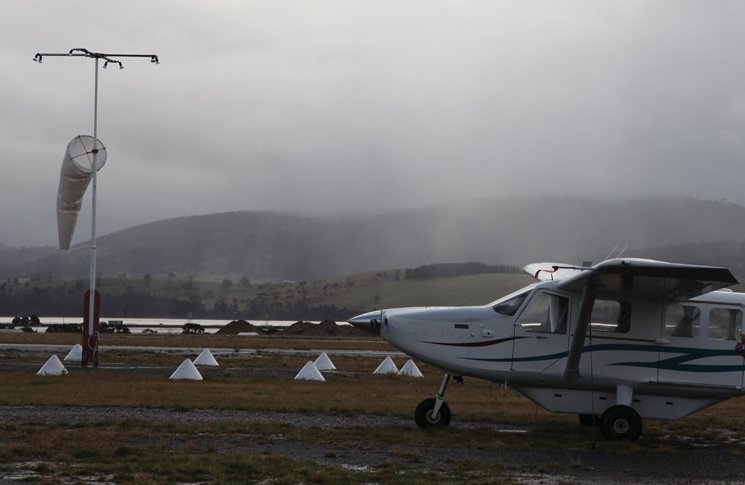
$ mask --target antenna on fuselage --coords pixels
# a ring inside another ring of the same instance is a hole
[[[618,247],[618,245],[616,245],[611,251],[608,255],[603,261],[605,261],[609,259],[612,254]]]
[[[616,258],[620,258],[621,254],[628,248],[629,244],[627,244],[616,257]]]
[[[611,251],[608,255],[603,261],[606,261],[610,259],[612,257],[611,256],[618,247],[618,245],[616,245]],[[628,248],[629,244],[628,244],[614,257],[616,258],[620,258],[621,254]]]

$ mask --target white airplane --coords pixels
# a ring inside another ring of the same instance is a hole
[[[422,307],[373,311],[352,318],[348,323],[377,334],[408,355],[441,369],[445,374],[438,396],[421,401],[414,414],[418,427],[448,425],[452,415],[443,398],[451,375],[460,383],[463,375],[508,385],[550,412],[578,414],[582,425],[598,425],[604,439],[636,441],[642,431],[642,419],[675,420],[735,396],[742,396],[745,365],[742,329],[745,295],[722,288],[739,283],[727,268],[675,264],[641,259],[612,259],[593,266],[573,266],[550,263],[528,264],[523,270],[540,281],[486,305],[469,307]]]

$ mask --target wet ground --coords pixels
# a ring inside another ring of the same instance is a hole
[[[300,460],[310,460],[323,465],[340,465],[352,470],[362,470],[380,465],[398,454],[409,452],[417,453],[420,459],[410,467],[426,469],[447,468],[466,459],[473,459],[486,463],[497,463],[506,466],[515,479],[523,483],[564,484],[610,484],[631,483],[662,484],[705,483],[710,484],[745,483],[745,459],[730,453],[682,452],[671,454],[625,454],[598,452],[530,451],[513,451],[493,452],[469,448],[414,448],[397,445],[371,445],[361,442],[341,449],[331,449],[319,443],[290,441],[278,436],[260,438],[207,436],[190,438],[189,443],[197,452],[213,448],[217,453],[249,450],[259,453],[276,453]],[[65,424],[111,422],[132,419],[155,423],[270,422],[284,423],[299,427],[317,426],[324,429],[380,425],[414,426],[411,420],[381,416],[333,416],[293,413],[264,413],[241,411],[142,409],[138,408],[25,407],[0,407],[0,423],[60,423]],[[168,442],[141,439],[131,445],[161,444],[167,447],[182,448],[186,443],[181,439]],[[486,425],[496,433],[509,433],[525,431],[525,427]],[[18,483],[7,474],[0,474],[0,483]],[[483,423],[461,423],[452,424],[461,427],[484,427]]]
[[[729,449],[725,451],[691,449],[672,453],[632,454],[609,453],[589,450],[581,452],[549,451],[513,451],[493,452],[470,448],[416,448],[358,443],[341,450],[331,450],[321,443],[289,441],[280,436],[259,439],[211,436],[194,438],[191,443],[197,451],[212,448],[219,452],[249,450],[259,453],[276,453],[299,460],[311,460],[322,465],[340,465],[352,470],[362,470],[382,464],[401,452],[418,453],[420,460],[407,466],[429,470],[452,466],[468,458],[506,466],[515,479],[525,484],[618,484],[622,483],[675,484],[704,483],[708,484],[745,483],[745,458]],[[298,413],[262,413],[243,411],[145,409],[141,408],[23,407],[0,407],[0,423],[59,423],[71,425],[78,423],[113,422],[132,419],[155,423],[194,423],[239,421],[284,423],[299,427],[317,426],[324,429],[348,428],[354,426],[394,425],[415,428],[413,420],[384,416],[333,416]],[[144,364],[102,363],[101,368],[112,372],[150,376],[169,376],[175,369],[173,364]],[[229,368],[232,376],[269,375],[293,377],[298,369],[247,366]],[[9,359],[0,359],[0,372],[37,372],[40,366],[38,360]],[[488,427],[495,433],[523,433],[529,428],[466,422],[452,422],[452,427]],[[29,479],[12,473],[0,472],[0,485]],[[224,369],[199,367],[201,373],[220,375]],[[185,445],[182,439],[160,444],[179,449]],[[65,363],[71,373],[88,372],[77,365]],[[23,351],[48,355],[49,350],[33,348]],[[202,349],[187,349],[192,355]],[[0,432],[0,445],[5,444]]]

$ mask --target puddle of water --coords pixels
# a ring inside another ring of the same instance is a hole
[[[8,466],[14,468],[20,469],[21,468],[26,468],[23,470],[19,470],[8,475],[5,477],[9,477],[12,475],[13,479],[19,479],[26,478],[37,474],[34,470],[42,461],[28,461],[26,462],[9,463]]]
[[[30,470],[21,470],[23,471],[12,472],[2,475],[3,480],[25,481],[31,477],[37,476],[35,472]]]
[[[373,470],[371,467],[362,465],[344,464],[339,465],[344,469],[349,471],[358,472],[372,472]]]

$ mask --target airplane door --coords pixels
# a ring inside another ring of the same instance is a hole
[[[550,368],[559,371],[558,363],[566,360],[569,342],[568,332],[570,313],[570,298],[555,292],[539,291],[532,298],[528,305],[518,318],[514,326],[514,333],[512,369],[517,371],[544,372]]]
[[[737,352],[742,330],[742,311],[737,308],[718,307],[713,305],[699,305],[671,302],[666,305],[664,322],[661,339],[667,343],[660,346],[660,354],[658,368],[658,380],[662,382],[677,382],[731,388],[741,388],[743,384],[743,375],[745,368],[745,359]]]

